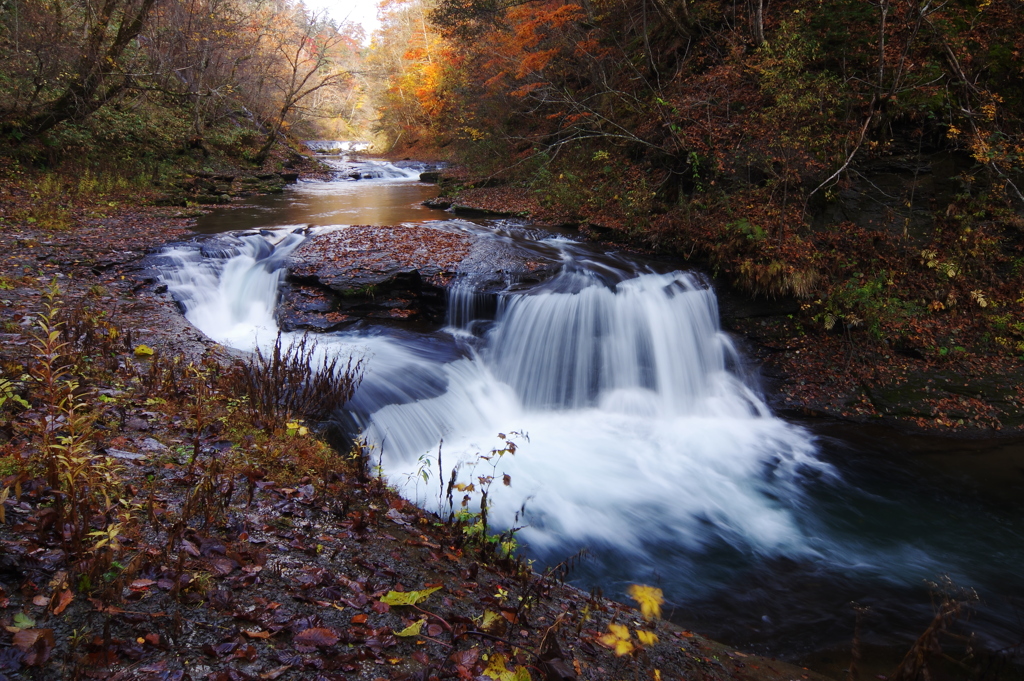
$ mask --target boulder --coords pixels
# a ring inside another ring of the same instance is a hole
[[[278,307],[278,321],[283,329],[337,330],[366,319],[385,320],[398,325],[439,326],[446,321],[449,289],[455,282],[471,282],[473,305],[482,309],[496,308],[499,292],[545,279],[558,269],[560,263],[535,261],[519,251],[511,249],[501,240],[474,239],[457,232],[423,226],[355,226],[312,236],[291,254],[287,263],[289,272],[282,302]]]
[[[435,323],[443,320],[445,312],[445,287],[456,275],[458,265],[469,252],[468,239],[463,235],[425,227],[405,226],[379,227],[356,226],[312,236],[290,255],[288,263],[288,286],[278,310],[279,323],[286,329],[302,328],[321,331],[344,327],[362,318]]]

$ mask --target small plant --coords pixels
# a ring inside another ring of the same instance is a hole
[[[499,433],[498,437],[505,443],[503,447],[496,448],[486,455],[478,454],[469,471],[470,482],[457,482],[463,464],[459,464],[452,471],[445,494],[449,509],[449,520],[458,526],[469,543],[477,545],[483,553],[497,553],[502,558],[510,557],[518,547],[514,537],[521,527],[514,526],[499,534],[490,534],[488,525],[489,497],[491,486],[499,476],[497,469],[504,455],[514,455],[518,447],[505,433]],[[475,512],[468,509],[474,493],[479,493],[479,511]],[[476,467],[482,463],[490,466],[490,472],[482,475],[474,475]],[[455,511],[453,495],[456,490],[463,493],[459,511]],[[510,486],[513,480],[509,474],[501,474],[500,478],[504,486]],[[523,433],[512,434],[526,437]],[[519,512],[515,519],[519,520]]]
[[[237,363],[228,379],[229,393],[247,395],[246,406],[253,421],[268,430],[273,430],[294,419],[325,420],[351,399],[361,379],[363,362],[350,360],[343,366],[338,357],[323,353],[318,357],[316,342],[307,335],[285,347],[280,332],[271,351],[266,355],[258,347],[252,358]]]
[[[30,404],[16,392],[17,385],[9,379],[0,376],[0,411],[10,402],[14,403],[26,409],[30,407]]]

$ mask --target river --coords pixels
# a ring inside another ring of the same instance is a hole
[[[671,619],[723,642],[805,664],[833,676],[842,676],[854,630],[854,603],[869,608],[860,621],[867,672],[884,675],[932,619],[931,581],[975,590],[980,600],[957,632],[974,634],[974,646],[989,652],[987,672],[1024,655],[1024,457],[1020,440],[953,441],[825,421],[797,423],[773,416],[760,393],[756,374],[719,326],[716,293],[703,275],[601,248],[566,234],[504,219],[462,219],[421,205],[437,188],[417,181],[419,166],[357,163],[333,156],[339,177],[332,181],[301,181],[283,195],[254,198],[249,207],[215,210],[199,220],[197,242],[168,248],[161,275],[194,325],[219,342],[245,349],[272,342],[278,331],[274,313],[288,253],[302,243],[310,223],[314,232],[359,224],[412,224],[454,232],[494,250],[525,254],[556,272],[533,282],[510,277],[503,292],[482,291],[472,278],[460,280],[449,290],[449,318],[442,328],[400,331],[382,324],[322,336],[320,350],[365,358],[366,376],[349,409],[391,483],[422,505],[445,508],[444,484],[456,464],[463,485],[492,474],[490,518],[497,526],[516,526],[521,550],[542,568],[587,548],[571,577],[577,585],[621,597],[630,582],[663,587]],[[517,451],[483,459],[511,439]],[[372,178],[349,180],[353,167]]]

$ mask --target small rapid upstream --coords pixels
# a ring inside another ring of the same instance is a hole
[[[1020,517],[992,510],[914,478],[905,468],[872,472],[873,456],[773,416],[730,339],[719,327],[716,295],[699,275],[660,268],[557,235],[502,221],[460,221],[439,213],[419,215],[418,224],[461,233],[498,248],[520,248],[559,266],[554,277],[528,286],[512,280],[504,292],[483,291],[468,277],[450,288],[447,327],[421,334],[382,328],[321,336],[319,351],[365,358],[366,377],[350,407],[363,436],[382,457],[384,474],[410,498],[433,509],[447,508],[443,490],[453,467],[464,484],[494,473],[490,516],[494,525],[522,528],[517,535],[529,554],[551,564],[586,546],[594,554],[577,575],[582,583],[618,593],[628,581],[659,584],[677,609],[676,619],[729,639],[795,655],[842,644],[852,633],[848,601],[874,602],[886,623],[876,642],[912,639],[930,618],[922,581],[947,573],[991,599],[982,637],[994,647],[1013,642],[1014,595],[1024,594],[1019,567],[1024,556]],[[302,221],[344,230],[346,211],[339,197],[360,193],[355,204],[366,204],[397,186],[422,188],[409,169],[388,170],[369,180],[300,183],[281,212],[265,205],[241,216],[243,228],[265,228],[265,232],[234,232],[165,250],[162,276],[191,322],[216,341],[242,350],[272,343],[278,332],[274,314],[288,254],[307,237]],[[514,455],[480,459],[503,444],[499,432],[518,445]]]

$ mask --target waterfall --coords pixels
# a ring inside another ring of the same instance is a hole
[[[961,585],[977,586],[989,605],[972,623],[991,650],[1012,646],[1019,637],[1019,609],[1004,596],[1021,591],[1020,516],[978,501],[958,480],[925,476],[917,459],[870,430],[868,444],[845,445],[842,435],[815,439],[805,429],[772,416],[728,335],[719,328],[716,296],[704,280],[690,273],[656,271],[638,259],[507,220],[427,222],[435,215],[419,208],[418,168],[396,168],[389,179],[298,183],[282,197],[265,197],[255,206],[210,214],[208,231],[291,226],[224,235],[165,249],[159,274],[194,325],[222,344],[248,350],[271,345],[279,332],[274,316],[287,258],[313,223],[335,230],[346,224],[397,224],[407,221],[466,234],[474,250],[463,264],[480,274],[462,276],[449,285],[447,327],[429,332],[380,327],[317,336],[318,352],[365,359],[366,376],[347,409],[391,483],[412,501],[448,513],[444,490],[454,468],[459,482],[475,485],[466,509],[478,511],[481,480],[491,478],[489,516],[493,528],[523,527],[516,536],[530,556],[550,565],[587,546],[593,559],[577,564],[573,579],[614,592],[630,581],[660,585],[681,616],[737,640],[763,641],[800,653],[846,641],[850,629],[836,618],[849,601],[872,602],[899,635],[911,642],[931,615],[921,583],[946,573]],[[328,158],[344,180],[348,160]]]
[[[537,550],[562,548],[566,543],[609,546],[637,556],[649,541],[668,541],[694,549],[723,540],[740,549],[792,555],[813,552],[792,514],[803,475],[831,475],[831,469],[816,459],[814,444],[805,432],[773,417],[755,391],[727,368],[736,351],[719,326],[714,293],[688,273],[642,274],[610,287],[585,271],[565,272],[533,292],[499,295],[493,323],[469,356],[437,366],[431,383],[447,388],[416,400],[393,401],[366,417],[368,439],[385,444],[384,461],[391,481],[410,483],[420,502],[437,507],[436,497],[417,478],[426,456],[435,460],[441,438],[443,461],[463,461],[462,481],[468,483],[491,466],[476,457],[502,445],[496,434],[518,431],[516,454],[503,456],[495,470],[512,475],[512,487],[492,490],[491,516],[511,527],[525,499],[528,526],[519,534]],[[466,284],[453,288],[449,321],[465,329],[473,312],[488,308],[487,297]]]
[[[448,333],[418,336],[363,332],[319,337],[324,352],[357,353],[367,359],[367,374],[351,406],[368,442],[383,450],[384,473],[411,498],[437,509],[448,474],[458,464],[460,479],[468,483],[486,472],[511,475],[511,485],[491,489],[491,517],[497,525],[512,526],[525,504],[527,526],[519,535],[539,552],[575,545],[607,546],[639,558],[653,541],[696,550],[723,543],[739,551],[803,556],[815,552],[799,523],[800,485],[804,475],[831,475],[831,469],[817,460],[813,440],[802,430],[773,417],[756,392],[729,368],[735,349],[720,328],[713,290],[688,273],[645,273],[612,283],[576,262],[545,283],[525,291],[481,292],[471,278],[452,287]],[[277,332],[273,314],[286,256],[304,237],[289,233],[268,239],[261,235],[221,238],[200,248],[187,245],[167,250],[163,278],[195,325],[217,341],[245,349],[270,341]],[[517,442],[517,452],[488,461],[479,457],[502,445],[498,432]],[[444,480],[437,474],[436,454],[442,448]]]
[[[159,255],[163,261],[159,266],[160,278],[184,310],[186,318],[213,340],[226,346],[253,351],[258,341],[268,339],[272,342],[277,330],[274,313],[282,280],[286,271],[283,266],[288,254],[305,239],[301,234],[280,231],[270,240],[259,234],[223,237],[200,244],[184,244],[166,249]]]

